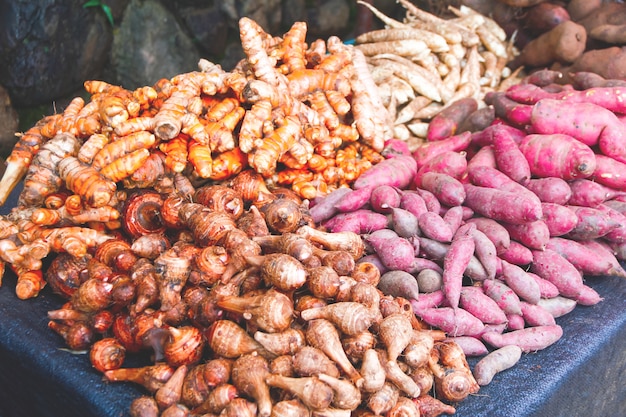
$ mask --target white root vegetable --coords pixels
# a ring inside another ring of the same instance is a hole
[[[522,350],[519,346],[513,345],[508,345],[493,351],[481,359],[475,366],[473,370],[473,374],[479,385],[484,386],[489,384],[496,374],[512,367],[520,360],[522,354]]]

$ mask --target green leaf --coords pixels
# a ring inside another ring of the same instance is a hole
[[[101,7],[107,18],[111,26],[114,26],[114,21],[111,9],[108,5],[104,4],[102,4]]]
[[[102,5],[101,0],[89,0],[83,4],[83,8],[93,7],[97,7]]]
[[[111,9],[108,5],[104,4],[103,4],[101,0],[88,0],[83,4],[83,8],[95,7],[99,7],[102,10],[111,26],[114,26],[114,21]]]

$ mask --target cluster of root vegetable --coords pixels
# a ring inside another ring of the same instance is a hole
[[[393,127],[394,137],[408,141],[412,150],[427,138],[429,121],[449,105],[462,99],[472,99],[474,108],[485,108],[482,97],[489,91],[506,89],[510,84],[519,82],[518,74],[512,74],[506,65],[517,56],[517,50],[503,29],[490,17],[463,5],[458,8],[450,6],[450,11],[457,17],[451,18],[442,18],[419,8],[409,1],[399,0],[400,4],[406,9],[406,16],[403,22],[392,19],[365,2],[358,2],[363,7],[367,7],[385,24],[386,28],[363,33],[355,38],[356,48],[362,51],[366,57],[373,78],[378,87]]]
[[[385,294],[377,288],[381,273],[373,264],[359,261],[366,247],[360,236],[354,232],[329,233],[316,229],[306,202],[289,190],[269,190],[259,174],[249,169],[237,175],[229,185],[206,185],[193,190],[188,197],[145,189],[129,193],[121,230],[81,254],[61,251],[53,259],[44,277],[51,290],[67,300],[59,309],[48,311],[49,325],[72,351],[88,350],[91,363],[107,382],[133,382],[145,393],[131,403],[131,416],[311,416],[390,415],[434,416],[455,411],[453,405],[479,389],[460,347],[416,317],[408,299]],[[128,368],[126,358],[134,356],[149,358],[150,364]]]
[[[364,173],[349,190],[335,190],[310,208],[313,218],[331,232],[351,231],[362,234],[369,250],[362,260],[376,264],[382,273],[379,290],[410,299],[416,315],[430,325],[441,329],[460,345],[467,356],[485,356],[473,371],[480,385],[488,384],[496,371],[512,366],[523,353],[543,349],[559,341],[564,332],[555,319],[573,310],[577,305],[592,306],[602,301],[600,295],[584,281],[588,276],[626,276],[620,261],[626,260],[626,126],[624,122],[626,92],[618,80],[603,80],[602,86],[583,89],[557,83],[562,73],[542,69],[504,92],[492,92],[485,97],[497,116],[487,128],[427,142],[411,154],[403,142],[394,143],[394,152],[384,151],[392,156]],[[449,112],[447,124],[460,125],[463,112]],[[576,73],[578,79],[602,77]]]

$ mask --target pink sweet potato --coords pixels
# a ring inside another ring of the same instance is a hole
[[[541,299],[551,298],[559,296],[559,292],[557,287],[549,281],[545,280],[546,279],[540,277],[536,274],[529,271],[525,272],[539,285],[540,291]]]
[[[480,320],[461,308],[441,307],[437,308],[419,308],[416,312],[417,316],[430,325],[438,328],[442,330],[449,336],[455,337],[458,336],[472,336],[480,334],[484,330],[484,325]]]
[[[484,217],[475,217],[467,220],[467,221],[476,225],[477,229],[485,234],[493,243],[496,249],[496,253],[499,255],[508,249],[510,244],[510,236],[507,230],[498,222],[492,219]]]
[[[419,243],[420,256],[423,256],[438,261],[443,261],[449,249],[450,244],[445,243],[423,237],[418,237]],[[483,281],[487,279],[487,273],[481,262],[479,261],[477,257],[473,255],[470,260],[465,271],[465,275],[475,281]]]
[[[410,191],[405,191],[401,193],[400,205],[399,208],[406,210],[410,212],[418,218],[424,213],[428,211],[426,203],[421,195],[416,192]]]
[[[533,221],[521,224],[511,224],[503,223],[504,226],[508,231],[511,238],[521,243],[531,249],[543,250],[550,237],[550,232],[546,223],[542,220]]]
[[[491,142],[494,150],[497,168],[509,177],[514,181],[521,184],[525,184],[531,177],[530,167],[525,157],[512,137],[506,129],[502,128],[502,125],[495,125],[492,130],[492,138]]]
[[[440,213],[441,209],[441,204],[438,198],[431,192],[423,188],[419,188],[415,190],[422,198],[426,206],[428,211],[436,213]]]
[[[426,212],[419,217],[418,220],[419,228],[422,234],[427,237],[442,242],[449,242],[453,239],[454,232],[441,216],[439,214],[431,212]]]
[[[345,213],[355,211],[364,207],[368,204],[374,187],[366,187],[361,189],[356,190],[352,190],[344,195],[334,204],[334,208],[339,212]]]
[[[438,290],[430,293],[422,293],[419,295],[419,299],[411,299],[409,300],[412,307],[414,313],[419,315],[421,311],[429,309],[434,309],[442,305],[445,300],[445,296],[442,290]]]
[[[386,214],[391,213],[392,209],[400,206],[401,197],[396,188],[388,185],[379,185],[372,190],[370,197],[369,203],[372,209],[377,212]]]
[[[614,198],[620,195],[625,195],[626,192],[621,190],[617,190],[587,179],[578,179],[573,181],[569,184],[572,191],[572,195],[568,203],[572,205],[579,206],[596,207],[606,201]]]
[[[466,171],[470,171],[477,167],[485,166],[496,169],[496,162],[494,148],[490,145],[485,145],[478,150],[467,163]]]
[[[600,87],[626,87],[626,80],[610,80],[603,77],[603,76],[593,72],[583,71],[577,72],[569,75],[572,83],[576,90],[585,90]]]
[[[426,137],[427,141],[438,141],[450,137],[456,133],[459,125],[472,113],[478,109],[478,102],[471,97],[460,99],[455,101],[441,111],[434,117],[430,121]]]
[[[600,257],[607,259],[611,263],[612,267],[607,274],[612,275],[624,277],[626,278],[626,272],[620,263],[618,259],[623,259],[618,256],[614,248],[615,248],[614,244],[609,243],[596,240],[586,241],[585,244],[588,250],[594,251]]]
[[[626,163],[619,162],[613,158],[599,154],[595,156],[596,164],[593,174],[590,179],[611,188],[621,190],[626,189]]]
[[[494,324],[506,322],[506,314],[493,299],[486,295],[480,287],[470,286],[465,286],[460,293],[459,306],[479,319],[486,324]]]
[[[524,78],[520,84],[529,84],[540,87],[548,86],[559,82],[563,77],[562,72],[545,68],[543,68],[532,72]],[[507,96],[510,89],[514,87],[515,85],[508,88],[507,91]]]
[[[499,334],[494,332],[484,333],[481,338],[488,344],[494,347],[499,348],[509,345],[515,345],[520,347],[523,352],[531,352],[544,349],[558,341],[563,336],[563,329],[558,325],[551,325],[549,326],[544,326],[530,327],[519,330]]]
[[[509,248],[504,252],[498,255],[501,259],[513,264],[521,266],[530,264],[533,260],[532,251],[528,248],[522,244],[516,241],[512,240],[510,242]]]
[[[496,117],[500,118],[515,127],[522,127],[528,125],[530,122],[533,109],[532,105],[523,104],[515,101],[508,98],[504,92],[494,92],[486,94],[485,100],[494,107]]]
[[[418,166],[422,165],[429,159],[441,153],[448,151],[456,151],[458,152],[466,150],[471,141],[471,132],[463,132],[457,135],[454,135],[442,140],[422,144],[413,152],[413,156],[417,162]]]
[[[368,239],[368,243],[371,245],[385,267],[391,270],[398,270],[405,271],[411,268],[415,254],[414,246],[406,239],[401,237],[396,238],[380,239]]]
[[[468,357],[482,356],[489,353],[489,351],[482,341],[476,337],[468,336],[460,336],[456,337],[449,337],[444,340],[454,342],[459,346],[467,358]]]
[[[375,165],[360,175],[354,183],[353,188],[358,189],[379,186],[380,185],[388,185],[400,188],[405,188],[412,182],[417,171],[417,162],[410,156],[401,155],[386,159]]]
[[[560,294],[566,297],[573,298],[579,295],[582,290],[583,282],[582,274],[577,269],[574,265],[554,250],[548,249],[541,251],[533,251],[533,261],[531,265],[531,272],[535,273],[539,276],[553,283],[559,290]]]
[[[598,145],[602,154],[613,158],[622,163],[626,163],[626,133],[625,125],[619,119],[616,123],[611,125],[607,125],[603,130],[598,140]]]
[[[443,213],[442,217],[444,221],[450,228],[453,234],[454,234],[464,221],[465,210],[463,206],[454,206],[449,208]]]
[[[576,302],[581,305],[591,306],[596,304],[602,301],[602,297],[592,288],[587,285],[583,285],[581,292],[575,297]]]
[[[527,326],[542,326],[555,325],[556,322],[552,314],[547,310],[541,306],[537,304],[532,304],[521,300],[522,315]]]
[[[569,312],[573,311],[577,304],[575,300],[561,296],[556,296],[551,298],[544,298],[539,301],[538,304],[551,314],[555,318],[557,318],[569,313]]]
[[[492,280],[487,280],[483,282],[483,288],[486,295],[493,299],[504,312],[508,314],[516,314],[521,315],[520,299],[518,295],[509,287],[503,282],[497,279]]]
[[[472,184],[479,186],[493,188],[503,191],[521,194],[530,199],[534,200],[538,204],[542,203],[537,196],[523,185],[519,183],[500,170],[485,166],[477,166],[475,167],[468,168],[468,178]]]
[[[509,263],[505,261],[502,261],[502,274],[501,279],[517,294],[519,298],[535,305],[541,297],[541,290],[538,283],[523,269],[520,266]]]
[[[457,206],[462,204],[465,199],[465,190],[462,183],[453,177],[445,173],[427,172],[421,176],[421,188],[434,194],[440,202],[448,206]]]
[[[587,248],[585,241],[578,242],[570,239],[566,239],[557,237],[553,237],[549,241],[546,247],[558,253],[566,259],[580,271],[585,275],[609,275],[613,267],[610,256],[601,256],[596,252]]]
[[[471,235],[475,243],[475,254],[485,269],[488,279],[492,279],[495,278],[498,267],[498,260],[496,246],[485,233],[484,233],[476,227],[471,230]]]
[[[520,347],[513,345],[508,345],[493,351],[477,362],[472,372],[478,384],[482,386],[488,385],[496,374],[512,367],[518,362],[522,354],[522,350]]]
[[[450,306],[456,309],[459,305],[459,301],[463,280],[464,273],[474,253],[475,245],[474,241],[470,233],[475,226],[471,223],[463,226],[457,231],[443,260],[443,291]]]
[[[575,227],[568,233],[565,236],[571,239],[580,240],[590,240],[605,236],[610,232],[618,227],[622,227],[621,223],[615,220],[608,214],[596,208],[577,206],[570,206],[566,206],[576,213],[578,221]]]
[[[598,143],[604,129],[608,126],[619,126],[620,122],[613,112],[590,102],[577,102],[549,99],[542,99],[534,105],[531,118],[531,132],[542,134],[566,134],[589,146],[593,146]]]
[[[345,195],[353,191],[347,187],[340,187],[323,197],[312,206],[309,210],[310,215],[315,223],[320,223],[330,218],[337,213],[338,210],[333,206]]]
[[[548,203],[542,203],[543,220],[547,226],[550,236],[561,236],[566,234],[573,230],[578,223],[578,217],[576,213],[566,206],[560,204]]]
[[[428,172],[434,172],[446,174],[458,180],[462,178],[467,169],[467,160],[464,152],[446,151],[430,159],[420,167],[415,177],[414,184],[416,188],[422,188],[421,177]]]
[[[536,195],[542,202],[551,203],[562,205],[567,203],[572,193],[568,182],[561,178],[555,177],[547,177],[543,178],[531,178],[525,186]]]
[[[537,220],[542,217],[541,204],[525,195],[512,192],[503,191],[491,188],[477,186],[470,184],[465,184],[466,195],[465,204],[477,213],[495,220],[503,221],[514,224],[519,224]]]
[[[388,227],[388,220],[385,215],[364,209],[360,209],[348,213],[344,213],[337,215],[324,224],[325,226],[330,232],[335,233],[343,231],[350,231],[359,234],[370,233],[374,231],[384,229]]]
[[[512,331],[517,330],[519,330],[525,328],[525,322],[523,317],[520,312],[520,314],[507,314],[507,325],[506,330]]]
[[[586,178],[592,175],[596,167],[596,157],[594,151],[588,146],[568,135],[556,133],[547,135],[539,134],[531,134],[526,136],[520,144],[520,149],[528,161],[532,175],[539,177],[556,177],[568,180],[579,178]]]

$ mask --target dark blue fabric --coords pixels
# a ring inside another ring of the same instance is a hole
[[[593,417],[626,416],[626,279],[614,277],[587,278],[587,283],[598,291],[605,300],[592,307],[579,306],[571,313],[556,320],[564,329],[564,337],[551,347],[536,353],[525,354],[516,366],[497,375],[490,384],[457,406],[456,417],[480,417],[519,416],[531,417],[578,416]],[[132,383],[103,383],[100,373],[90,367],[88,355],[71,353],[64,350],[64,341],[47,327],[47,312],[60,307],[64,301],[46,289],[36,298],[29,300],[18,300],[14,294],[15,276],[7,271],[0,292],[0,417],[61,417],[114,417],[127,416],[131,401],[146,392]],[[129,357],[125,366],[141,366],[147,364],[147,357]],[[4,207],[14,207],[15,195]],[[470,359],[471,366],[478,360]]]

